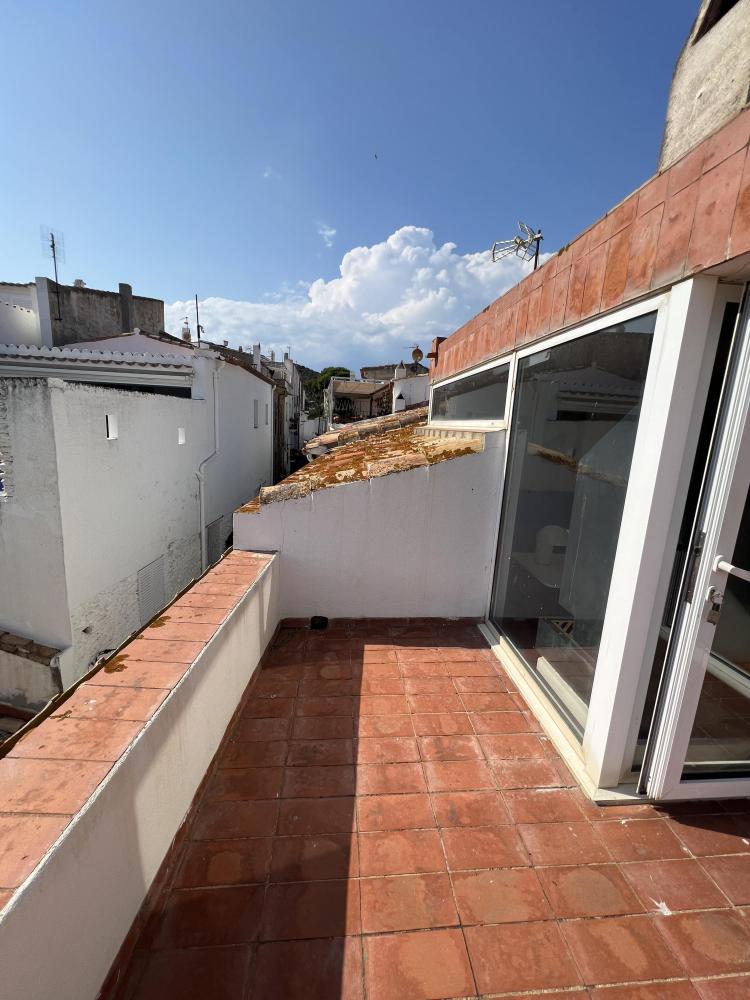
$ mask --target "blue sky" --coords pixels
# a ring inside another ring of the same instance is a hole
[[[292,349],[299,359],[313,365],[397,360],[406,344],[452,330],[521,276],[519,264],[490,265],[484,252],[494,239],[512,237],[519,217],[544,228],[544,250],[554,251],[648,177],[655,169],[671,72],[698,6],[697,0],[537,0],[530,4],[501,0],[378,0],[291,0],[102,2],[5,0],[1,71],[4,99],[0,279],[23,281],[50,269],[40,250],[39,225],[52,224],[65,233],[64,282],[82,276],[93,287],[116,288],[118,280],[169,303],[167,329],[175,328],[189,298],[199,293],[207,336]]]

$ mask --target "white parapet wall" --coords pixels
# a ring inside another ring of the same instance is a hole
[[[237,549],[280,553],[280,616],[297,618],[318,614],[330,617],[485,617],[494,562],[505,447],[504,429],[484,434],[484,450],[435,464],[318,490],[300,498],[262,504],[257,512],[235,512],[233,545]]]
[[[236,708],[278,623],[278,560],[272,560],[176,686],[5,909],[0,920],[0,997],[9,1000],[94,1000],[185,817]]]

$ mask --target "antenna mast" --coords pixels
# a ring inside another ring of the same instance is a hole
[[[520,220],[518,224],[521,235],[515,237],[511,240],[495,242],[491,249],[493,263],[514,252],[523,261],[534,260],[534,271],[538,267],[540,243],[543,238],[541,229],[535,231]]]
[[[50,227],[41,227],[42,248],[45,255],[52,258],[54,271],[56,291],[57,309],[57,320],[62,321],[61,308],[60,289],[58,277],[58,260],[63,263],[65,259],[64,244],[64,239],[61,233],[57,233]]]

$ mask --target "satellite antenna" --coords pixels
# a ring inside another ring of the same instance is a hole
[[[504,257],[514,253],[524,261],[534,259],[534,271],[538,265],[540,243],[543,238],[541,229],[535,231],[520,220],[518,224],[521,235],[515,237],[511,240],[495,242],[492,247],[492,261],[496,262]]]
[[[421,362],[424,356],[423,352],[420,348],[418,344],[415,344],[412,351],[412,356],[413,362],[417,365]]]
[[[65,251],[64,238],[63,234],[59,231],[47,226],[42,226],[40,229],[42,248],[44,255],[53,260],[56,290],[57,308],[57,320],[61,321],[61,306],[58,276],[58,262],[65,263]]]

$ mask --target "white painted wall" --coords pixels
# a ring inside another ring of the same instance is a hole
[[[398,373],[405,370],[397,368],[393,386],[393,399],[392,412],[422,403],[426,403],[429,398],[429,375],[413,375],[399,378]],[[396,401],[399,395],[403,396],[404,405],[397,408]]]
[[[264,505],[257,514],[234,513],[234,548],[280,552],[281,617],[306,617],[315,613],[332,617],[485,616],[495,555],[505,436],[504,430],[485,434],[485,451],[425,467],[317,491],[303,498]]]
[[[0,996],[9,1000],[34,997],[61,1000],[94,1000],[184,818],[243,693],[278,623],[278,565],[276,560],[269,565],[128,750],[0,915]]]

